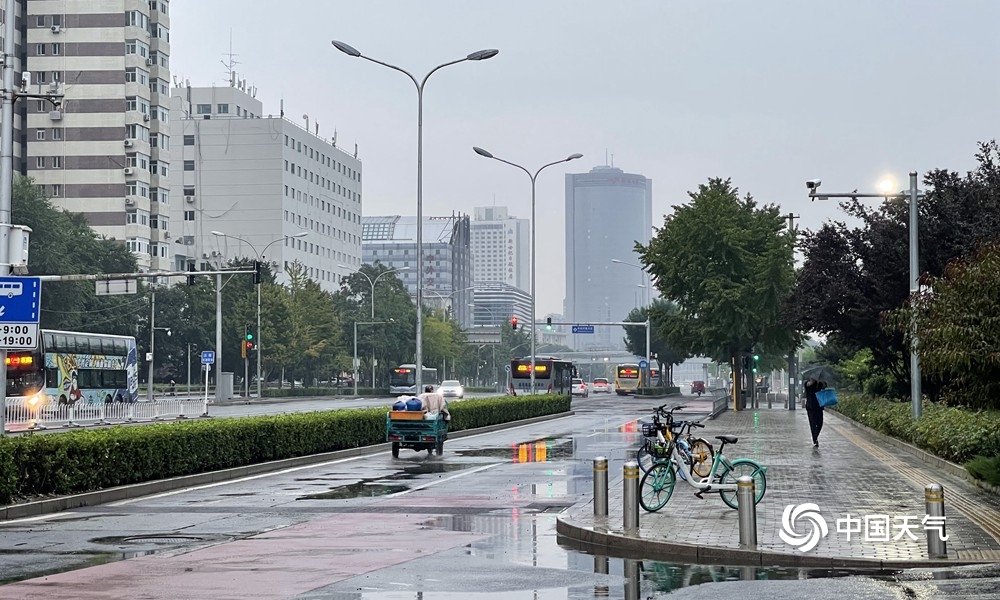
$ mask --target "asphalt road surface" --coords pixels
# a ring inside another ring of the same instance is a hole
[[[594,395],[574,401],[575,416],[449,440],[441,457],[405,450],[394,460],[386,449],[351,458],[0,524],[0,597],[65,599],[268,598],[380,600],[412,599],[661,598],[682,587],[683,598],[837,598],[867,599],[992,597],[1000,582],[996,570],[889,573],[855,573],[672,564],[591,556],[559,545],[554,531],[557,513],[592,494],[592,458],[604,454],[618,471],[639,439],[623,425],[649,413],[652,400]],[[728,509],[716,501],[706,511]],[[705,432],[721,434],[709,422]]]

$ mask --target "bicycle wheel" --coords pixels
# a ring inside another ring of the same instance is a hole
[[[649,442],[647,440],[636,452],[636,460],[639,466],[640,470],[644,473],[648,472],[653,465],[655,461],[652,455]]]
[[[698,438],[690,440],[690,454],[691,458],[690,471],[695,477],[705,478],[711,473],[714,457],[714,451],[711,444],[702,438]]]
[[[639,497],[640,506],[648,512],[655,512],[664,506],[671,496],[675,483],[675,476],[671,463],[656,463],[649,471],[644,474],[640,482]]]
[[[747,459],[738,459],[732,462],[731,468],[726,469],[721,476],[721,483],[736,485],[739,478],[743,476],[749,476],[753,478],[755,487],[755,504],[760,502],[766,490],[766,479],[764,469],[754,462]],[[724,502],[730,507],[738,510],[737,491],[722,491],[720,494]]]

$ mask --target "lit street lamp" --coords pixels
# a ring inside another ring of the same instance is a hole
[[[918,173],[912,170],[909,174],[909,190],[897,192],[890,191],[896,186],[892,180],[883,180],[879,186],[883,193],[836,193],[818,192],[822,180],[814,179],[806,181],[810,199],[827,200],[831,198],[876,198],[904,200],[909,202],[909,273],[911,298],[919,289],[918,211],[918,200],[922,195],[918,187]],[[917,350],[917,336],[915,315],[911,320],[910,374],[911,378],[911,411],[914,419],[919,419],[922,412],[921,372]]]
[[[256,365],[257,395],[258,399],[262,399],[262,388],[261,357],[263,349],[261,343],[261,293],[262,283],[256,285],[257,291],[257,297],[256,318],[257,322],[256,333],[257,337],[256,344]],[[289,238],[301,238],[310,234],[306,230],[289,236],[283,236],[270,242],[264,246],[261,252],[258,252],[252,243],[245,239],[240,237],[226,234],[222,232],[212,230],[211,234],[218,237],[231,238],[247,244],[254,252],[257,256],[259,262],[263,262],[267,250],[271,245]],[[246,382],[246,389],[249,401],[249,382]]]
[[[415,357],[416,369],[415,381],[418,391],[422,385],[423,354],[422,343],[423,334],[422,330],[423,318],[422,312],[423,304],[423,261],[422,222],[423,213],[422,198],[422,130],[423,90],[428,79],[435,72],[444,67],[467,61],[483,61],[495,56],[500,52],[495,49],[485,49],[470,53],[466,57],[441,64],[430,70],[420,81],[413,75],[400,67],[368,57],[353,47],[343,42],[334,40],[332,44],[340,51],[352,57],[358,57],[402,73],[408,77],[415,85],[418,97],[417,150],[416,230],[417,275],[416,290],[416,353]]]
[[[483,157],[496,160],[522,170],[529,176],[531,183],[530,249],[530,284],[531,308],[530,312],[531,334],[531,370],[530,377],[531,393],[535,394],[535,360],[536,328],[535,324],[536,306],[536,245],[535,240],[537,227],[535,214],[536,198],[536,180],[541,171],[548,167],[580,158],[584,155],[577,153],[572,154],[566,158],[543,165],[533,174],[525,167],[498,157],[479,147],[473,147],[474,152]]]
[[[374,302],[375,286],[382,277],[391,273],[396,273],[409,270],[409,267],[401,267],[382,272],[373,279],[359,269],[353,269],[353,271],[365,277],[371,285],[371,307],[370,318],[374,321]],[[373,346],[372,351],[372,387],[375,388],[375,351]],[[352,270],[352,267],[338,263],[337,267]]]

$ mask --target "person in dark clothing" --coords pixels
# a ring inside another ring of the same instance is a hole
[[[814,447],[818,448],[818,437],[823,426],[824,409],[821,407],[817,398],[817,392],[827,387],[825,382],[809,377],[804,384],[804,388],[806,395],[806,408]]]

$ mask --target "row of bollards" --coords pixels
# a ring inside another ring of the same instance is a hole
[[[939,559],[947,558],[947,535],[945,529],[944,495],[943,488],[939,483],[926,484],[924,491],[928,558]],[[757,548],[757,526],[755,497],[756,493],[754,479],[749,476],[741,476],[737,481],[737,492],[739,543],[740,548],[753,550]],[[639,530],[639,467],[637,461],[629,460],[623,466],[623,529],[626,534],[637,534]],[[608,458],[600,456],[593,459],[594,478],[594,516],[608,517]]]

